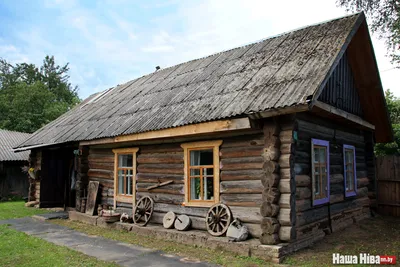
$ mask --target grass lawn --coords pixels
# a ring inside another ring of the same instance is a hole
[[[33,208],[29,208],[24,206],[24,202],[22,201],[11,201],[9,202],[0,202],[0,220],[15,218],[18,218],[30,216],[37,214],[40,214],[47,213],[50,211]]]
[[[27,266],[31,267],[36,266],[40,267],[45,266],[117,266],[116,264],[100,261],[94,258],[61,246],[58,246],[38,238],[30,236],[24,233],[11,229],[6,225],[0,225],[0,266]]]
[[[32,267],[36,266],[40,267],[45,266],[118,266],[114,264],[97,260],[97,259],[58,245],[53,244],[43,240],[12,229],[5,225],[0,225],[0,266],[27,266]],[[15,202],[0,202],[0,220],[14,218],[24,217],[50,212],[47,210],[42,210],[34,208],[26,208],[23,201],[17,201]]]

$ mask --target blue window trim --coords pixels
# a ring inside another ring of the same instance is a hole
[[[357,186],[356,164],[356,151],[354,146],[344,144],[343,147],[343,165],[344,181],[344,185],[345,197],[349,197],[356,196]],[[346,163],[345,152],[346,149],[350,149],[353,150],[353,176],[354,186],[352,191],[348,191],[346,190],[347,180],[348,179],[345,167],[346,167]]]

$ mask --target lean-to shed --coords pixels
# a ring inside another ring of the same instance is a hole
[[[86,194],[88,181],[96,181],[100,183],[99,204],[130,212],[140,196],[151,196],[155,203],[151,222],[160,223],[167,211],[189,215],[194,229],[206,230],[206,212],[214,203],[222,203],[230,207],[234,216],[246,224],[252,236],[259,239],[262,244],[276,244],[282,242],[305,244],[323,237],[326,233],[343,229],[355,221],[368,217],[375,198],[375,173],[373,147],[375,142],[387,142],[392,140],[392,132],[373,49],[364,14],[360,13],[291,31],[265,40],[159,70],[92,96],[81,104],[36,132],[27,140],[19,145],[19,150],[30,149],[35,158],[31,162],[36,169],[41,169],[40,202],[42,206],[64,204],[72,206],[81,204],[79,200]]]

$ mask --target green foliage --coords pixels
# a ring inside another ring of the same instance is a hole
[[[375,153],[377,156],[392,155],[400,155],[400,99],[394,96],[392,92],[391,93],[389,89],[385,91],[385,96],[388,110],[392,125],[394,137],[394,142],[388,143],[379,143],[375,145]]]
[[[77,93],[78,87],[72,87],[68,81],[69,77],[67,73],[69,72],[68,64],[62,66],[56,65],[54,57],[46,56],[40,69],[33,64],[22,63],[13,65],[9,63],[4,59],[0,59],[0,128],[5,129],[31,133],[58,117],[73,107],[80,102]]]
[[[364,11],[370,20],[372,31],[378,34],[380,38],[384,39],[387,46],[389,55],[391,56],[393,63],[400,64],[400,56],[399,52],[400,42],[400,2],[392,0],[337,0],[337,3],[341,6],[346,7],[348,11]]]

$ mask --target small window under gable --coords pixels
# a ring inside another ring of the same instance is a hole
[[[344,169],[344,178],[345,196],[348,197],[355,196],[356,194],[357,185],[356,166],[356,162],[355,147],[350,145],[343,145],[343,149]]]
[[[222,143],[221,139],[216,141],[210,141],[187,143],[181,145],[184,150],[185,195],[185,201],[184,205],[189,206],[209,206],[219,202],[219,147]]]
[[[311,149],[312,153],[312,189],[313,205],[318,205],[326,203],[329,201],[330,193],[330,189],[329,182],[330,178],[329,165],[329,142],[324,140],[312,139],[312,145]]]

